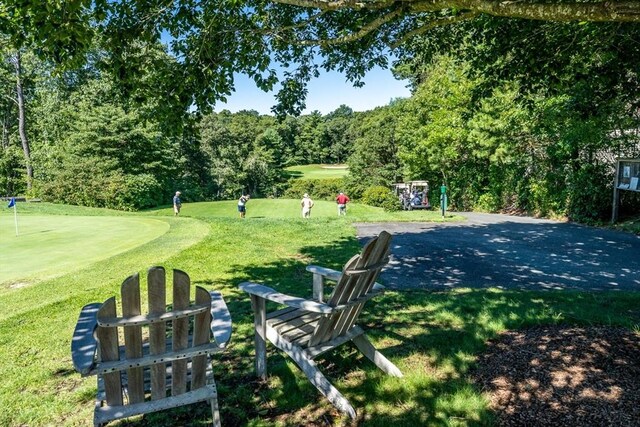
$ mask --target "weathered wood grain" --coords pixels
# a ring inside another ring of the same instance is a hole
[[[167,311],[167,291],[165,270],[161,267],[152,267],[148,273],[148,313],[142,313],[139,275],[129,276],[121,286],[122,316],[117,316],[115,296],[100,304],[87,304],[81,311],[72,342],[72,355],[74,366],[83,374],[97,374],[98,390],[94,415],[94,425],[100,425],[113,420],[207,400],[211,407],[214,426],[220,426],[216,388],[209,356],[224,350],[231,335],[231,317],[221,294],[196,287],[195,304],[190,303],[190,279],[186,273],[174,269],[172,310]],[[143,327],[148,327],[148,343],[143,342]],[[118,328],[122,328],[123,344],[119,343]],[[189,333],[190,318],[193,318],[193,334]],[[212,333],[217,338],[211,342]],[[171,320],[171,329],[166,328]]]

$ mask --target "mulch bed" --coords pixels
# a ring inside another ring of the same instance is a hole
[[[479,358],[477,367],[473,374],[477,383],[490,397],[491,407],[495,412],[499,426],[640,426],[640,334],[623,328],[611,327],[579,327],[551,326],[506,332],[489,342],[487,350]]]

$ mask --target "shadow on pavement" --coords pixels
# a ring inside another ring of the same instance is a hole
[[[543,220],[536,222],[530,218],[525,222],[517,218],[505,221],[503,216],[495,215],[502,220],[496,223],[474,222],[447,224],[413,223],[377,224],[358,224],[359,238],[363,241],[384,228],[394,235],[391,263],[382,274],[382,280],[386,286],[397,289],[408,288],[445,289],[459,286],[479,288],[491,287],[536,290],[555,289],[592,290],[640,290],[640,237],[626,233]]]

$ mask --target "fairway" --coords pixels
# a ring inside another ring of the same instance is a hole
[[[133,248],[156,238],[167,232],[169,225],[165,222],[147,218],[67,216],[47,215],[48,216],[28,215],[19,218],[19,236],[15,235],[14,220],[12,216],[0,216],[0,234],[2,238],[2,256],[0,259],[1,285],[24,285],[35,277],[39,280],[67,273]]]
[[[319,179],[342,178],[348,173],[348,165],[334,165],[312,164],[310,165],[306,165],[292,166],[285,169],[287,171],[295,178],[308,179]]]
[[[446,218],[442,218],[440,212],[435,210],[401,211],[388,212],[380,208],[357,203],[348,203],[347,216],[337,217],[337,206],[335,201],[315,200],[310,219],[301,219],[301,212],[300,199],[251,199],[247,204],[246,220],[259,219],[287,219],[305,221],[312,221],[322,219],[334,219],[344,223],[356,221],[361,222],[374,222],[395,221],[399,222],[414,221],[440,222],[445,221],[459,221],[465,218],[448,212]],[[201,219],[228,218],[235,218],[239,219],[237,209],[237,201],[232,200],[226,201],[189,203],[183,204],[181,217],[191,217]],[[173,208],[163,208],[145,211],[145,215],[173,216]]]

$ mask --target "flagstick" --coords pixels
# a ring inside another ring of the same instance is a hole
[[[15,224],[16,236],[18,236],[18,230],[17,213],[17,208],[15,203],[13,207],[14,209],[14,220]]]

